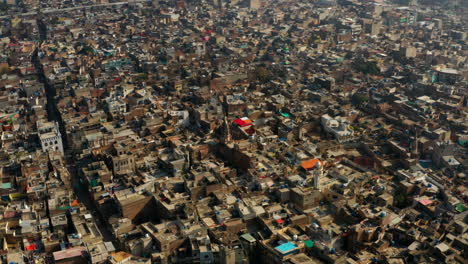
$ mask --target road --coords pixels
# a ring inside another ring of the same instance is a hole
[[[71,157],[67,159],[68,168],[72,176],[72,185],[75,193],[79,201],[84,204],[89,211],[94,212],[93,215],[97,221],[95,221],[103,237],[104,241],[116,241],[111,231],[107,225],[103,215],[99,213],[98,208],[92,200],[88,189],[81,184],[79,173],[78,174],[79,167],[76,161],[78,160],[69,150],[66,134],[65,124],[57,107],[57,102],[55,97],[57,93],[56,88],[46,77],[38,54],[39,48],[36,48],[32,57],[32,63],[36,69],[39,81],[44,84],[46,97],[47,101],[46,106],[47,115],[49,120],[58,122],[60,131],[62,135],[62,139],[65,152],[71,154]],[[38,22],[39,26],[39,33],[41,41],[45,41],[47,38],[47,28],[39,18]],[[118,244],[114,243],[114,247],[118,248]]]
[[[88,189],[85,185],[81,183],[77,164],[73,161],[77,159],[72,156],[72,158],[66,162],[72,165],[66,166],[70,172],[72,176],[72,185],[75,193],[78,199],[92,214],[95,220],[95,222],[103,238],[103,241],[113,241],[116,248],[119,248],[119,244],[117,243],[115,238],[107,223],[107,221],[103,214],[101,213],[94,202],[91,198],[91,194]]]
[[[73,7],[60,9],[49,9],[41,10],[42,14],[49,14],[54,13],[71,11],[85,9],[100,7],[106,7],[123,5],[128,4],[148,2],[151,0],[134,0],[132,1],[123,1],[119,2],[102,4],[98,4],[82,6]],[[37,10],[33,12],[32,11],[30,12],[22,13],[3,16],[0,16],[0,19],[4,19],[12,17],[20,17],[33,16],[38,14]]]

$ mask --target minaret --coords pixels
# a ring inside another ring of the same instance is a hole
[[[320,161],[318,161],[315,167],[316,167],[314,173],[314,188],[318,190],[320,190],[320,187],[319,182],[323,174],[323,169],[322,165]]]
[[[418,151],[418,136],[419,132],[417,129],[415,132],[415,139],[413,143],[412,150],[411,149],[412,153],[411,154],[412,158],[417,158],[419,154]]]
[[[418,141],[419,131],[416,131],[415,138],[415,144],[414,151],[417,155],[418,153]]]
[[[225,114],[224,119],[224,123],[225,129],[224,134],[225,132],[224,139],[224,143],[226,144],[230,142],[231,140],[231,134],[230,127],[227,120],[227,116]]]
[[[185,153],[187,160],[188,165],[187,166],[188,170],[190,170],[192,166],[192,162],[191,149],[190,151],[188,146],[187,145],[184,149],[185,151]]]

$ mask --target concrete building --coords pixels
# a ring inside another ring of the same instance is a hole
[[[327,114],[321,116],[321,123],[327,133],[329,133],[340,142],[347,141],[351,140],[354,134],[354,132],[350,127],[350,122],[345,119],[341,117],[332,118],[332,117]]]
[[[42,150],[46,152],[51,151],[58,151],[63,154],[64,152],[61,134],[59,130],[59,126],[57,122],[46,122],[38,121],[37,124],[38,132],[41,144]]]

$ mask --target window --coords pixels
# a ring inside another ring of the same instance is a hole
[[[48,145],[47,141],[46,143],[45,141],[44,146],[47,147]]]
[[[56,146],[58,143],[57,139],[54,143]]]

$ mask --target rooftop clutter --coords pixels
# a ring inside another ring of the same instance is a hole
[[[467,165],[466,32],[463,22],[464,1],[410,1],[211,1],[193,0],[171,1],[7,1],[0,3],[0,196],[1,262],[11,263],[465,263],[467,251],[466,169]]]

